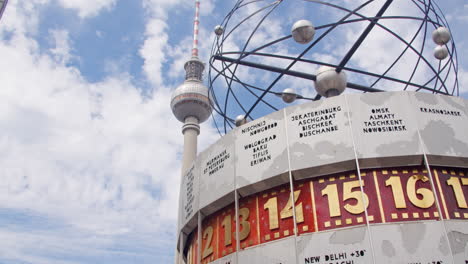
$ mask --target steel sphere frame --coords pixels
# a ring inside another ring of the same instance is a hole
[[[450,28],[439,6],[431,0],[411,0],[423,14],[421,17],[411,16],[385,16],[386,9],[392,4],[393,0],[386,0],[376,15],[371,17],[363,15],[359,12],[375,0],[369,0],[352,10],[332,3],[316,0],[301,0],[303,1],[322,5],[342,11],[344,15],[337,22],[316,26],[316,31],[323,30],[325,31],[310,43],[305,45],[305,49],[297,56],[280,55],[262,51],[271,46],[291,39],[292,35],[284,36],[251,50],[246,49],[254,35],[262,24],[285,0],[278,0],[268,4],[252,13],[219,36],[215,37],[212,47],[208,74],[210,95],[214,111],[223,118],[223,125],[219,124],[213,114],[213,119],[219,133],[223,134],[235,126],[235,117],[228,115],[228,103],[233,99],[246,119],[253,119],[252,113],[260,102],[273,111],[280,109],[264,98],[267,94],[279,96],[283,93],[271,90],[285,75],[315,81],[316,75],[291,69],[297,62],[313,65],[334,67],[337,72],[343,71],[376,78],[370,85],[364,85],[347,81],[347,88],[362,92],[381,92],[385,90],[378,87],[379,82],[383,80],[404,85],[404,91],[410,87],[415,91],[423,91],[437,94],[452,95],[459,96],[457,49],[453,40],[447,45],[449,56],[445,61],[440,60],[437,66],[433,66],[423,55],[426,47],[427,30],[442,27]],[[378,27],[399,40],[405,47],[383,73],[378,73],[346,66],[349,61],[374,27]],[[370,22],[338,64],[332,64],[304,58],[306,54],[324,38],[340,26],[357,22]],[[240,51],[222,51],[226,40],[238,28],[254,16],[262,12],[267,12],[254,28]],[[247,83],[236,75],[240,65],[279,74],[267,87],[261,87]],[[395,20],[411,20],[419,23],[419,27],[411,39],[407,41],[380,21]],[[406,54],[410,52],[418,56],[412,72],[409,78],[405,80],[387,75],[402,58]],[[226,29],[229,25],[234,14],[241,8],[254,3],[265,2],[267,0],[238,0],[234,7],[226,16],[220,25]],[[249,107],[245,106],[234,91],[233,85],[241,85],[256,101]],[[266,58],[279,59],[289,62],[287,67],[278,67],[248,60],[254,56]],[[414,79],[419,65],[425,65],[432,74],[425,83],[417,83]],[[215,87],[215,82],[219,79],[224,79],[227,89],[223,97]],[[315,97],[311,98],[298,95],[298,99],[314,101],[322,98],[318,93]],[[423,34],[422,44],[419,48],[414,47],[419,34]],[[454,78],[453,86],[447,87],[446,82],[452,74]]]

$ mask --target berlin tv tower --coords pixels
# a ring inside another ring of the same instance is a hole
[[[202,82],[203,71],[205,67],[202,61],[198,57],[198,43],[199,21],[200,0],[195,0],[195,13],[192,54],[191,59],[186,62],[184,66],[186,73],[185,80],[174,92],[171,99],[171,108],[173,113],[178,120],[184,123],[182,127],[182,133],[184,136],[184,144],[181,173],[182,177],[196,157],[197,151],[197,137],[200,132],[200,128],[199,124],[207,120],[212,112],[212,105],[208,93],[208,88]],[[182,255],[183,248],[179,247],[180,253],[176,251],[176,263],[184,263]]]

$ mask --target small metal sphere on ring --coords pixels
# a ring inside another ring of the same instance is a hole
[[[447,47],[444,45],[438,45],[434,50],[434,57],[439,60],[442,60],[448,57],[449,54],[448,51]]]
[[[217,25],[214,29],[214,31],[217,36],[221,36],[224,32],[224,28],[220,25]]]
[[[287,89],[284,89],[281,95],[282,99],[285,103],[291,103],[295,101],[297,97],[297,94],[294,89],[290,88],[285,88]]]
[[[314,38],[315,32],[315,28],[311,22],[307,20],[300,20],[296,22],[295,22],[291,30],[292,36],[296,42],[303,44],[305,44],[309,42]]]
[[[318,94],[325,97],[329,97],[338,95],[342,93],[346,88],[347,80],[346,74],[342,71],[338,73],[335,68],[327,66],[321,66],[318,70],[316,74],[315,88]]]
[[[238,127],[247,123],[247,121],[244,115],[238,115],[235,120],[235,124],[237,128]]]
[[[445,27],[440,27],[435,30],[434,30],[432,34],[432,38],[435,43],[439,45],[444,45],[448,43],[451,39],[451,35],[449,30]]]

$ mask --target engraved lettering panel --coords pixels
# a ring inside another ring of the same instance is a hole
[[[290,147],[291,165],[291,169],[295,178],[300,179],[317,173],[326,174],[332,172],[347,170],[355,163],[351,162],[347,166],[341,162],[350,161],[354,161],[355,156],[354,153],[347,108],[344,96],[338,96],[322,100],[306,103],[291,107],[285,108],[287,114],[286,121],[288,128],[288,138]],[[307,169],[325,165],[330,165],[319,170],[315,169]]]
[[[200,208],[202,208],[204,214],[210,214],[234,201],[234,196],[233,192],[234,188],[234,143],[232,134],[228,134],[209,147],[209,148],[199,155],[200,165]]]
[[[236,138],[236,164],[237,186],[241,195],[245,196],[279,185],[288,181],[288,163],[283,111],[279,111],[262,118],[249,122],[235,130]]]
[[[367,227],[363,226],[361,227],[357,227],[332,231],[322,232],[302,235],[297,238],[297,247],[299,262],[297,263],[315,263],[320,264],[351,263],[360,264],[373,263],[369,235],[367,231]],[[378,263],[385,263],[383,262],[375,262]]]
[[[417,126],[414,119],[408,93],[404,92],[387,92],[383,93],[378,93],[354,94],[346,95],[350,108],[352,119],[353,134],[355,139],[358,158],[365,159],[360,162],[361,167],[390,166],[398,164],[420,164],[421,157],[412,159],[405,158],[395,161],[388,159],[378,159],[381,158],[390,157],[422,155],[422,151],[417,130]]]
[[[181,185],[180,202],[180,223],[185,232],[190,232],[197,224],[197,213],[199,209],[199,163],[195,161],[185,174],[182,179]]]
[[[458,165],[466,167],[466,160],[463,161],[452,159],[450,164],[448,164],[442,157],[440,160],[433,156],[442,155],[456,157],[468,157],[468,139],[466,131],[468,131],[468,110],[466,107],[466,100],[456,97],[439,95],[435,96],[431,94],[421,93],[410,93],[413,106],[413,110],[416,114],[417,123],[419,127],[422,140],[429,155],[430,164],[433,165]]]

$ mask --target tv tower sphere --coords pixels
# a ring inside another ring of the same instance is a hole
[[[174,91],[171,100],[171,108],[173,113],[178,120],[184,123],[187,117],[196,117],[199,123],[206,121],[211,114],[212,110],[208,93],[208,89],[201,81],[204,67],[203,63],[197,58],[193,58],[185,63],[186,77],[185,81]]]

